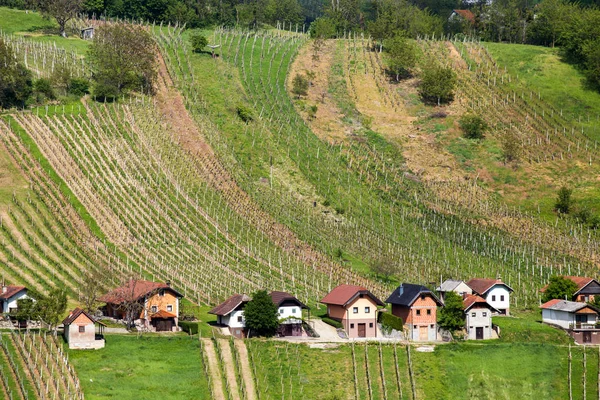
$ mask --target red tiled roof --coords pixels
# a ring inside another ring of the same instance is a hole
[[[453,12],[459,15],[467,20],[472,23],[476,22],[475,21],[475,16],[470,10],[466,10],[462,9],[464,10],[453,10]]]
[[[467,311],[475,305],[480,304],[478,305],[483,305],[496,312],[498,311],[493,307],[483,298],[477,295],[472,295],[472,294],[466,296],[463,301],[464,310],[465,312]]]
[[[0,299],[8,299],[18,293],[24,290],[28,290],[23,286],[20,286],[9,285],[5,286],[0,287]],[[6,290],[4,293],[4,288],[6,288]]]
[[[82,314],[83,314],[93,323],[95,323],[95,319],[82,309],[78,307],[71,311],[71,312],[67,318],[64,319],[62,323],[66,326],[72,324],[75,320],[78,317]]]
[[[249,302],[251,299],[250,297],[244,294],[237,294],[232,296],[208,312],[211,314],[222,316],[228,315],[230,313],[234,310],[241,304],[245,302]]]
[[[309,308],[297,299],[297,298],[290,294],[286,292],[278,291],[273,291],[269,294],[274,304],[278,305],[279,306],[285,301],[293,301],[297,303],[301,308],[307,309]]]
[[[126,301],[135,301],[147,295],[160,289],[164,289],[172,291],[177,297],[183,297],[182,295],[165,283],[140,280],[135,280],[131,279],[127,284],[117,288],[110,292],[100,297],[99,301],[112,304],[120,304]]]
[[[159,311],[155,313],[150,316],[151,319],[158,318],[162,319],[173,318],[177,318],[177,316],[173,314],[163,310],[159,310]]]
[[[545,309],[545,308],[549,308],[564,300],[558,299],[553,299],[541,305],[540,308]]]
[[[499,279],[491,279],[473,278],[466,283],[476,294],[483,295],[495,285],[500,284],[505,286],[512,292],[513,290],[507,285]]]
[[[385,306],[385,304],[365,288],[360,286],[351,285],[347,285],[343,284],[345,285],[340,285],[335,288],[321,300],[321,303],[328,304],[345,306],[359,294],[363,294],[369,296],[377,305]]]
[[[586,286],[592,281],[594,280],[593,278],[576,276],[562,276],[563,278],[568,279],[572,281],[577,285],[578,289],[577,291],[581,290],[582,289]],[[548,285],[546,285],[539,291],[543,293],[547,289]]]

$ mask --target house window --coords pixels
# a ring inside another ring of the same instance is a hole
[[[476,313],[474,312],[472,312],[471,315],[471,317],[476,317]]]
[[[173,310],[173,306],[171,305],[167,305],[167,310],[168,312],[172,312]]]
[[[356,314],[358,313],[358,307],[353,307],[353,313]]]
[[[237,318],[237,322],[239,322],[239,323],[243,322],[243,318],[242,316],[238,316]]]
[[[431,315],[431,309],[427,309],[427,315]]]
[[[434,329],[435,325],[433,324],[431,324],[430,327],[432,329]]]
[[[427,297],[423,294],[421,294],[420,298],[422,299],[420,300],[425,300],[425,297]]]
[[[164,296],[165,293],[164,290],[160,289],[162,290],[159,290],[159,296],[162,296],[160,297]]]
[[[283,314],[284,312],[283,308],[280,308],[279,310],[279,314]]]
[[[154,306],[151,306],[151,310],[153,314],[154,313],[158,312],[158,307],[156,305],[152,305]]]
[[[292,314],[295,314],[297,311],[297,309],[295,308],[292,309]]]
[[[483,312],[482,315],[483,317],[487,317],[487,312]]]
[[[85,333],[85,326],[79,326],[79,333]]]
[[[373,323],[369,323],[369,328],[373,328]]]
[[[421,315],[421,310],[417,309],[416,311],[416,315],[419,316]]]
[[[354,329],[354,323],[351,323],[350,326],[351,329]]]
[[[365,313],[370,313],[370,307],[365,307]]]
[[[491,297],[492,301],[496,301],[496,296],[494,295],[492,295],[492,299]]]
[[[501,295],[500,297],[500,301],[504,301],[504,295]]]

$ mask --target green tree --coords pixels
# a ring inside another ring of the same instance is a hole
[[[329,18],[324,17],[320,17],[315,20],[310,26],[310,30],[309,31],[312,38],[323,40],[335,37],[337,32],[336,31],[335,22]]]
[[[571,196],[573,191],[565,186],[564,186],[559,189],[555,206],[556,211],[562,214],[567,214],[570,212],[573,205],[573,201]]]
[[[482,139],[485,137],[485,133],[489,128],[486,122],[480,116],[472,114],[467,114],[462,116],[459,120],[459,125],[464,134],[465,138],[472,139]]]
[[[546,302],[553,299],[565,299],[570,301],[572,299],[573,295],[578,288],[576,284],[572,281],[568,279],[561,276],[552,276],[549,283],[544,292],[542,298],[542,302]]]
[[[245,323],[250,335],[255,336],[263,336],[270,337],[274,335],[279,327],[278,314],[278,308],[273,302],[271,298],[265,290],[255,292],[251,301],[247,303],[244,309],[244,313]]]
[[[415,44],[407,39],[402,32],[384,42],[387,55],[389,69],[395,76],[397,82],[401,77],[410,75],[411,70],[415,67],[418,59],[418,50]]]
[[[37,315],[36,304],[31,298],[25,298],[17,300],[17,310],[13,317],[20,322],[24,321],[33,320],[37,319]]]
[[[11,47],[0,37],[0,108],[8,108],[16,106],[24,107],[26,102],[32,93],[32,76],[30,71],[26,69],[23,65],[15,61],[15,56]]]
[[[520,152],[519,139],[515,134],[511,132],[507,132],[501,139],[502,153],[502,157],[504,164],[518,161],[520,156]]]
[[[199,34],[195,34],[190,37],[190,41],[194,52],[199,53],[208,45],[208,39],[203,35]]]
[[[296,95],[299,99],[300,96],[306,96],[308,93],[309,83],[307,79],[304,75],[300,74],[296,74],[292,81],[292,93]]]
[[[156,76],[155,44],[152,38],[145,28],[136,25],[116,24],[100,26],[96,31],[93,42],[89,51],[89,58],[93,68],[94,94],[104,99],[114,98],[126,90],[141,90],[151,93]]]
[[[56,328],[64,316],[67,305],[67,297],[65,289],[55,288],[50,291],[47,296],[39,293],[33,294],[33,296],[36,300],[35,305],[35,317],[47,325],[48,325],[49,329],[54,331],[56,334]]]
[[[444,301],[444,306],[439,311],[438,323],[441,327],[450,331],[455,331],[461,329],[464,325],[465,318],[463,300],[456,292],[447,292]]]
[[[66,37],[66,26],[67,22],[76,17],[80,10],[81,12],[83,0],[43,0],[39,2],[39,7],[41,12],[48,17],[54,18],[58,23],[61,36]]]
[[[453,98],[457,79],[455,74],[451,67],[445,67],[436,65],[425,67],[422,74],[420,88],[419,90],[422,97],[425,101],[432,102],[437,102],[438,107],[442,103],[450,102]]]

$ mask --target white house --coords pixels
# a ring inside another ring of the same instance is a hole
[[[241,338],[246,336],[245,322],[243,310],[245,306],[251,299],[250,297],[244,294],[237,294],[232,296],[220,304],[209,311],[209,313],[217,316],[217,324],[227,326],[230,332],[234,337]]]
[[[104,324],[96,320],[89,314],[85,311],[79,308],[75,308],[63,322],[64,330],[64,337],[68,344],[70,349],[100,349],[105,347],[105,341],[103,335]],[[96,330],[96,326],[98,327],[98,331]]]
[[[22,286],[3,285],[0,294],[0,313],[8,313],[16,311],[17,307],[17,302],[21,299],[28,298],[27,293],[27,289]]]
[[[505,315],[510,315],[510,295],[513,291],[513,289],[499,279],[485,279],[475,278],[468,281],[467,285],[473,290],[473,294],[476,294],[482,297],[494,308],[498,311],[498,314]]]
[[[467,295],[463,301],[465,317],[465,325],[469,341],[470,340],[481,340],[497,338],[497,336],[493,330],[492,319],[492,314],[499,312],[497,310],[485,301],[485,299],[477,295]]]
[[[473,291],[465,282],[461,280],[456,280],[448,279],[442,282],[440,286],[435,289],[440,295],[440,297],[443,301],[446,293],[451,291],[456,293],[462,297],[469,295],[473,293]]]
[[[542,322],[566,329],[569,334],[577,343],[590,344],[600,344],[600,330],[596,325],[599,321],[598,310],[586,303],[556,299],[552,299],[541,306],[542,312]]]
[[[278,306],[278,309],[280,325],[278,332],[280,336],[302,336],[302,313],[304,309],[308,310],[308,307],[301,302],[295,297],[288,293],[279,291],[272,291],[270,296],[274,304]]]

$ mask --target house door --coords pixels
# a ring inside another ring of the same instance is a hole
[[[359,323],[358,326],[358,337],[364,338],[365,336],[366,338],[366,324],[364,323]]]
[[[428,326],[420,326],[419,329],[419,340],[426,341],[429,339],[428,332]]]
[[[476,338],[477,340],[481,340],[484,339],[483,327],[476,327]]]
[[[592,337],[591,332],[583,332],[583,343],[591,343],[592,339],[591,341]]]
[[[172,321],[167,319],[158,319],[156,325],[156,331],[159,332],[172,331]]]

